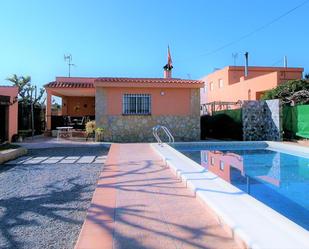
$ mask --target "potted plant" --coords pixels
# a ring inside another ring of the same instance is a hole
[[[87,136],[86,139],[87,141],[89,137],[90,137],[94,139],[95,137],[95,132],[96,128],[95,121],[88,121],[85,125],[86,132]]]
[[[103,137],[104,129],[105,128],[99,127],[95,129],[96,136],[95,137],[97,142],[103,141]]]

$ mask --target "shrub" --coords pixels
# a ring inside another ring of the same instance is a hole
[[[95,121],[88,121],[85,125],[86,133],[89,134],[95,133],[96,127]]]
[[[295,103],[293,104],[305,104],[309,103],[309,82],[305,80],[291,80],[279,85],[275,88],[265,92],[262,97],[261,99],[263,100],[274,99],[281,99],[283,104],[289,104],[293,102]]]
[[[104,132],[104,128],[98,127],[100,128],[96,128],[96,133],[103,133]]]
[[[101,142],[99,141],[103,141],[104,128],[98,127],[98,129],[97,127],[95,131],[96,135],[96,141]]]

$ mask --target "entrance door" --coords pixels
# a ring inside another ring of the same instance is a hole
[[[8,140],[8,106],[4,105],[0,105],[0,143],[1,143]]]

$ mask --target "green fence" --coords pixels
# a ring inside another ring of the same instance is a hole
[[[292,137],[296,137],[296,136],[304,138],[309,138],[309,105],[299,105],[297,106],[292,106],[294,107],[286,106],[288,107],[283,107],[283,129],[285,133],[291,135]]]
[[[289,106],[283,106],[283,114],[282,121],[283,129],[285,133],[284,137],[296,137],[309,138],[309,105],[298,105],[293,107]],[[220,114],[225,114],[232,118],[236,123],[242,124],[242,109],[235,109],[233,110],[227,110],[217,111],[214,113],[215,115]]]
[[[224,110],[215,112],[213,115],[205,115],[201,116],[201,140],[208,138],[223,139],[242,140],[243,136],[242,127],[242,112],[240,108],[235,110]]]
[[[238,123],[242,124],[242,109],[235,109],[231,110],[227,110],[217,111],[214,113],[215,115],[220,114],[225,114],[232,118],[236,123]]]

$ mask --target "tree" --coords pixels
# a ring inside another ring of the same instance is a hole
[[[29,76],[25,76],[27,77],[21,76],[19,77],[15,74],[11,75],[13,76],[7,78],[6,80],[7,80],[14,84],[13,85],[18,87],[19,91],[19,95],[21,99],[25,100],[26,99],[26,95],[28,88],[29,85],[31,81],[31,77]]]
[[[29,76],[18,76],[15,74],[11,75],[13,76],[7,78],[6,80],[10,81],[13,85],[18,87],[19,91],[19,101],[26,104],[26,103],[30,103],[32,100],[34,105],[42,105],[44,101],[42,101],[43,96],[45,91],[44,88],[40,88],[38,93],[37,94],[36,87],[37,86],[32,85],[31,82],[31,77]]]
[[[27,130],[31,129],[33,135],[35,131],[36,132],[41,132],[44,122],[42,118],[43,114],[43,107],[45,99],[44,96],[44,92],[45,92],[44,88],[40,88],[37,92],[37,87],[31,83],[31,76],[19,76],[14,74],[6,79],[14,85],[14,86],[18,87],[18,113],[19,111],[18,120],[18,126],[20,130]]]
[[[266,100],[269,99],[281,99],[282,103],[285,104],[292,104],[290,103],[299,104],[309,104],[309,82],[305,80],[291,80],[279,85],[275,88],[267,91],[263,94],[262,99]]]
[[[306,73],[304,77],[306,80],[309,80],[309,73]]]

